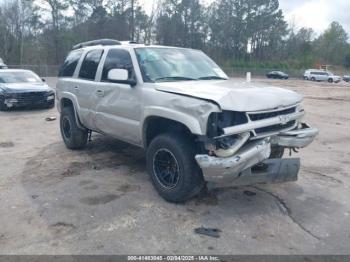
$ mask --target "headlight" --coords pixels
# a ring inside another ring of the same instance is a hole
[[[53,95],[49,95],[47,98],[48,102],[50,100],[54,100],[55,96]]]
[[[228,127],[247,123],[248,121],[246,114],[244,112],[224,111],[219,113],[215,112],[210,114],[208,121],[207,132],[208,137],[213,137],[218,136],[223,134],[223,130],[221,129]]]
[[[304,109],[301,103],[297,105],[296,108],[296,112],[300,112],[305,110]]]
[[[9,99],[5,99],[4,103],[7,104],[11,104],[18,103],[18,100],[13,98],[7,98]]]

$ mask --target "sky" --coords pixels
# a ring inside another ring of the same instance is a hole
[[[350,0],[280,0],[280,8],[282,9],[287,22],[294,25],[297,29],[303,27],[312,27],[317,34],[322,33],[329,25],[332,21],[336,21],[340,22],[349,35],[350,38]],[[138,0],[141,5],[145,8],[148,13],[151,13],[152,6],[157,4],[160,0]],[[215,0],[201,0],[202,3],[209,4]],[[0,0],[1,3],[9,0]]]
[[[280,0],[280,8],[282,9],[287,22],[294,25],[297,29],[303,27],[312,27],[317,34],[322,33],[329,25],[333,21],[339,21],[350,36],[350,0]],[[150,13],[152,9],[152,3],[158,0],[139,0],[142,6]],[[212,0],[201,0],[203,3],[208,4],[214,1]]]

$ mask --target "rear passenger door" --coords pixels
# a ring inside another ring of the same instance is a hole
[[[97,71],[101,58],[103,54],[103,49],[95,49],[87,52],[81,65],[80,70],[78,76],[78,80],[75,84],[74,87],[76,95],[80,109],[79,112],[80,120],[83,124],[83,125],[92,130],[96,129],[94,120],[95,114],[95,102],[96,104],[95,96],[98,95],[98,91],[96,79]]]
[[[98,85],[101,95],[95,97],[96,101],[96,109],[95,124],[99,131],[101,132],[131,143],[139,145],[141,141],[139,129],[141,114],[141,95],[142,89],[138,86],[132,87],[128,84],[114,83],[109,81],[107,77],[108,73],[111,69],[127,69],[129,79],[136,79],[135,73],[131,56],[128,50],[113,48],[108,50],[106,55],[102,70],[99,67],[99,72],[101,72],[100,81]]]

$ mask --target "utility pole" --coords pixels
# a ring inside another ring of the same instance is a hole
[[[134,0],[131,0],[131,41],[134,41],[135,28],[134,13]]]

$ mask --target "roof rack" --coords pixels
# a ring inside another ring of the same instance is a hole
[[[96,40],[80,43],[76,45],[73,46],[72,50],[80,49],[81,48],[90,46],[101,45],[121,45],[122,43],[120,41],[111,39],[100,39]]]

